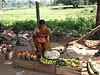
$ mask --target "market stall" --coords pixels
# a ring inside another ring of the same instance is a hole
[[[14,66],[21,67],[31,70],[35,70],[36,71],[48,73],[55,74],[67,74],[74,75],[72,74],[76,75],[80,75],[81,73],[80,59],[76,58],[68,58],[64,59],[62,56],[62,54],[65,52],[62,52],[63,50],[52,49],[48,51],[46,51],[44,52],[44,56],[43,56],[37,60],[37,55],[35,54],[36,50],[34,45],[33,48],[31,46],[26,46],[27,47],[23,46],[19,47],[17,46],[16,54],[13,61],[14,61]],[[31,47],[32,50],[28,50],[30,47]],[[28,48],[28,49],[24,49],[27,48]]]
[[[23,67],[23,68],[35,71],[50,73],[55,74],[60,74],[79,75],[83,73],[81,73],[83,66],[82,68],[82,63],[84,62],[83,58],[87,57],[86,54],[88,54],[87,51],[88,53],[88,48],[82,45],[77,44],[77,43],[70,46],[70,44],[66,49],[66,47],[62,49],[60,48],[51,48],[51,50],[49,50],[45,51],[42,57],[38,59],[37,58],[36,52],[37,52],[31,35],[33,35],[29,32],[24,32],[22,31],[18,33],[16,37],[15,38],[15,34],[11,32],[7,31],[6,32],[5,34],[4,32],[2,38],[7,40],[4,40],[2,44],[0,46],[0,52],[5,55],[5,58],[8,59],[12,59],[14,63],[13,63],[16,68],[16,66],[19,67]],[[100,52],[98,50],[94,50],[95,55],[91,57],[91,56],[92,55],[88,56],[88,60],[87,60],[86,64],[90,65],[85,68],[87,68],[87,72],[90,72],[91,73],[90,69],[91,65],[89,64],[96,65],[94,62],[95,60],[100,63],[99,58],[100,60],[99,56],[100,58]],[[92,73],[96,73],[98,72],[99,75],[99,69],[96,69],[95,66]],[[10,35],[10,36],[7,35],[11,34]],[[92,59],[90,60],[89,60],[90,58]],[[95,70],[96,72],[94,72]],[[94,49],[94,46],[93,47]],[[92,62],[94,63],[91,63]]]

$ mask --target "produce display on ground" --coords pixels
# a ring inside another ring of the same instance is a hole
[[[33,52],[25,51],[17,51],[16,53],[16,57],[23,60],[27,60],[25,61],[29,60],[33,61],[37,59],[37,58],[36,54],[31,53]]]
[[[53,65],[57,67],[57,66],[62,67],[67,67],[74,68],[78,69],[81,68],[81,60],[79,58],[69,57],[71,58],[64,58],[61,56],[65,53],[67,53],[69,52],[67,51],[71,51],[69,53],[71,53],[73,54],[69,54],[73,56],[74,56],[74,55],[78,57],[81,55],[85,55],[84,56],[86,55],[88,51],[87,50],[88,48],[83,45],[77,44],[77,43],[72,45],[65,49],[65,47],[60,47],[60,46],[57,48],[53,48],[50,50],[44,52],[44,56],[38,59],[40,60],[37,60],[37,55],[34,53],[36,53],[36,49],[34,45],[34,41],[33,43],[31,39],[32,39],[31,33],[25,32],[19,32],[18,35],[17,35],[10,31],[6,31],[2,34],[5,36],[2,36],[6,39],[7,39],[4,43],[7,41],[7,44],[4,44],[0,45],[0,50],[2,53],[6,53],[7,49],[10,49],[10,47],[14,47],[12,48],[16,47],[15,52],[15,57],[19,60],[21,60],[21,62],[40,62],[39,64],[48,66],[52,65],[53,67]],[[90,72],[93,71],[92,74],[94,71],[94,75],[95,73],[98,74],[100,73],[99,69],[100,71],[99,67],[100,69],[100,65],[96,63],[93,61],[89,61],[88,66],[89,64],[88,68],[90,69]],[[11,46],[7,40],[13,41],[11,40],[13,39],[14,41],[14,38],[17,42],[17,44],[15,44],[16,42],[15,43],[11,43]],[[95,54],[95,56],[99,56],[99,52],[100,54],[99,50],[98,52],[93,54]],[[6,38],[8,37],[13,37],[11,38]],[[32,44],[29,46],[27,45]],[[9,52],[8,56],[10,54]],[[86,52],[81,52],[84,51]],[[21,48],[22,46],[22,50]],[[26,50],[25,48],[26,46]],[[67,57],[69,55],[66,56]]]
[[[53,59],[48,59],[43,57],[39,59],[40,63],[45,64],[51,64],[59,66],[67,66],[77,68],[81,67],[80,66],[80,60],[78,59],[72,59],[74,58],[70,59],[65,59],[61,58],[52,60]]]
[[[94,61],[90,58],[88,61],[88,64],[87,62],[88,66],[87,67],[90,74],[95,75],[100,75],[100,64],[96,63],[96,61]]]
[[[50,51],[45,51],[44,53],[44,57],[48,59],[56,59],[60,57],[60,52],[57,50],[52,50]]]
[[[55,65],[56,64],[56,60],[53,60],[42,57],[42,58],[39,59],[40,63],[45,64],[49,64],[47,65],[54,64]]]

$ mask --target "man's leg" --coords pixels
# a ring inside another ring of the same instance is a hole
[[[45,47],[45,43],[41,43],[42,49],[41,51],[42,55],[43,56],[45,55],[43,55],[46,49]]]

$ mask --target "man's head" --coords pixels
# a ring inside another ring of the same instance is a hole
[[[40,20],[39,22],[39,26],[44,26],[45,25],[45,21],[44,20]]]

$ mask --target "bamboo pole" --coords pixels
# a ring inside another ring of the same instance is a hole
[[[99,25],[93,29],[88,33],[80,38],[76,41],[77,43],[82,41],[95,33],[100,30],[100,25]]]

